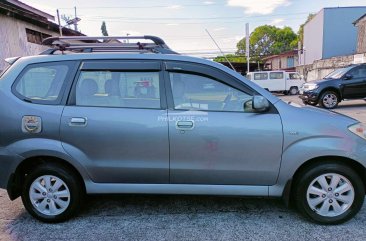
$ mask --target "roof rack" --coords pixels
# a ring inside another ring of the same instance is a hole
[[[158,37],[145,35],[146,36],[108,36],[98,37],[78,36],[74,36],[50,37],[43,40],[41,44],[52,46],[52,48],[45,51],[39,55],[51,55],[58,51],[62,51],[82,52],[86,53],[97,52],[130,52],[149,53],[147,52],[166,54],[178,54],[178,53],[170,49],[162,39]],[[129,40],[149,40],[153,42],[151,43],[136,42],[130,43]]]

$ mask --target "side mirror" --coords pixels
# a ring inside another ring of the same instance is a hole
[[[346,75],[342,78],[345,80],[349,80],[353,78],[353,75],[349,74],[344,74]]]
[[[260,112],[265,112],[270,106],[270,105],[267,99],[262,96],[256,95],[252,97],[252,108],[257,111]]]

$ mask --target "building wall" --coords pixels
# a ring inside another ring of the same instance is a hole
[[[278,56],[280,57],[273,58],[269,60],[268,60],[265,62],[271,64],[272,70],[277,70],[290,68],[294,67],[298,65],[298,56]],[[288,57],[293,57],[294,59],[294,66],[290,67],[288,65]]]
[[[314,61],[314,63],[306,65],[297,66],[296,69],[297,73],[298,72],[305,77],[304,78],[307,82],[322,79],[328,74],[339,68],[343,67],[348,66],[355,63],[356,58],[360,58],[362,56],[356,55],[347,55],[345,56],[340,56],[334,57],[327,59],[318,60]],[[364,61],[366,61],[366,53],[362,54],[363,56]]]
[[[313,63],[314,60],[317,60],[322,58],[323,41],[323,31],[324,13],[324,9],[322,9],[315,17],[304,26],[304,42],[303,46],[304,50],[303,54],[301,56],[301,64],[309,64]]]
[[[366,53],[366,16],[357,23],[358,32],[357,47],[357,53]]]
[[[357,28],[353,24],[354,21],[366,13],[366,7],[346,7],[342,8],[324,8],[324,30],[322,58],[330,58],[335,56],[350,55],[356,53],[357,39]]]
[[[37,55],[48,47],[37,44],[27,42],[26,28],[27,28],[47,34],[54,36],[58,36],[57,32],[50,31],[35,25],[27,23],[11,17],[4,15],[0,15],[0,70],[3,70],[7,65],[4,59],[6,58],[18,56]]]

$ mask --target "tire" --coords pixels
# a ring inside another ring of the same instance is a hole
[[[60,165],[52,164],[47,164],[45,165],[39,166],[34,169],[26,176],[22,191],[22,202],[26,209],[32,216],[41,221],[49,223],[55,223],[65,221],[76,215],[80,208],[82,200],[84,197],[84,190],[77,176],[66,168]],[[45,190],[48,186],[51,190]],[[52,188],[57,188],[56,190],[52,190]],[[51,185],[49,185],[47,179]]]
[[[297,95],[298,93],[298,88],[296,87],[291,87],[289,91],[287,92],[291,95]]]
[[[363,205],[365,194],[364,184],[358,174],[352,169],[345,165],[333,162],[323,162],[325,163],[314,165],[300,173],[299,177],[296,181],[294,195],[297,208],[304,216],[319,224],[339,224],[347,221],[356,215]],[[322,180],[324,188],[323,189],[318,180]],[[338,185],[333,185],[332,182],[333,179]],[[351,187],[348,192],[346,187]],[[340,178],[338,183],[336,177]],[[343,186],[347,184],[349,186]],[[337,190],[339,192],[333,192]],[[349,200],[346,202],[343,200]],[[316,206],[315,204],[319,202]]]
[[[338,93],[337,93],[333,91],[325,91],[321,96],[321,97],[319,100],[319,105],[324,108],[329,109],[333,109],[337,107],[340,100]]]

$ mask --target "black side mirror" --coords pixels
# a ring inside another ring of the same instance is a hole
[[[353,78],[353,75],[349,74],[345,74],[343,78],[345,80],[349,80]]]

